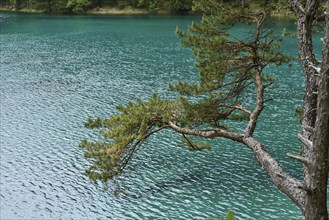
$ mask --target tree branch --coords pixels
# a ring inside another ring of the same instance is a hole
[[[256,106],[254,110],[250,115],[250,118],[247,126],[245,132],[246,136],[252,136],[254,131],[256,127],[257,121],[260,114],[263,109],[263,107],[264,99],[263,101],[264,91],[265,87],[264,87],[261,76],[261,73],[257,68],[255,78],[255,82],[257,87],[256,98]],[[259,58],[257,54],[256,48],[254,48],[254,61],[255,63],[259,62],[258,59]]]
[[[250,115],[253,113],[244,107],[245,106],[239,105],[235,105],[234,107],[233,105],[234,109],[237,109],[242,111],[249,115]]]
[[[299,132],[298,137],[299,139],[303,144],[305,146],[309,149],[312,149],[313,147],[313,142],[308,139],[301,134]]]
[[[314,69],[318,74],[320,73],[321,69],[322,68],[317,67],[311,62],[309,61],[308,63],[310,68]]]
[[[301,208],[304,202],[304,194],[306,193],[303,187],[302,183],[292,178],[280,165],[271,155],[267,153],[262,144],[255,139],[251,137],[245,137],[242,142],[249,147],[252,151],[257,161],[267,173],[271,179],[274,183],[279,189],[281,191],[287,195]]]
[[[243,135],[238,133],[232,132],[225,130],[222,129],[214,130],[207,131],[197,130],[179,127],[176,123],[170,122],[168,124],[170,128],[177,132],[181,134],[185,134],[202,137],[207,138],[212,138],[221,137],[229,139],[234,141],[241,142],[242,142],[243,136]]]
[[[170,127],[167,125],[165,126],[163,126],[147,134],[142,138],[138,140],[137,141],[133,146],[131,150],[129,152],[123,159],[122,161],[123,161],[118,171],[118,173],[121,173],[127,165],[133,156],[134,155],[145,140],[152,135],[164,129]]]
[[[304,157],[300,155],[298,155],[290,152],[286,154],[288,155],[286,156],[288,156],[303,163],[307,165],[308,163],[309,165],[309,161]]]
[[[320,1],[308,0],[307,0],[305,8],[306,13],[308,14],[310,13],[315,14],[316,12],[316,10],[315,10],[318,5]]]
[[[305,10],[299,0],[286,0],[288,4],[289,4],[296,14],[296,15],[301,14],[299,13],[305,14]]]

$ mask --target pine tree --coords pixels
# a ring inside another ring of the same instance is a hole
[[[327,206],[328,153],[329,143],[329,106],[329,82],[328,36],[329,24],[328,17],[329,11],[327,7],[323,55],[322,68],[317,68],[314,60],[311,35],[316,16],[315,12],[319,6],[318,2],[314,0],[308,0],[303,4],[296,0],[287,1],[297,13],[298,34],[300,55],[306,80],[306,87],[302,117],[303,131],[299,136],[304,148],[304,155],[289,154],[289,156],[300,161],[304,164],[304,183],[292,178],[271,155],[267,153],[262,143],[253,136],[258,121],[266,100],[264,92],[272,84],[272,76],[264,72],[264,68],[270,65],[279,65],[283,62],[288,62],[289,58],[281,53],[279,46],[281,39],[275,36],[265,24],[266,14],[262,12],[254,12],[229,10],[224,2],[199,0],[195,5],[195,9],[203,13],[202,21],[197,24],[193,23],[186,32],[177,29],[177,34],[181,37],[183,46],[190,48],[196,57],[196,66],[199,70],[199,81],[190,83],[182,82],[170,85],[170,89],[176,91],[180,96],[174,100],[166,100],[155,94],[147,101],[138,100],[117,108],[121,113],[105,119],[97,118],[86,123],[87,127],[100,129],[100,134],[104,137],[104,141],[100,142],[82,141],[80,146],[86,150],[85,156],[93,161],[93,165],[86,172],[92,180],[99,180],[106,181],[121,173],[127,164],[148,137],[164,129],[168,129],[180,134],[187,149],[192,150],[202,150],[210,146],[202,142],[193,141],[193,137],[210,138],[224,138],[239,142],[251,150],[256,160],[265,170],[275,185],[301,208],[303,215],[303,219],[328,219]],[[228,32],[232,26],[241,22],[250,24],[254,28],[242,39],[232,35]],[[244,132],[239,132],[227,126],[227,122],[238,119],[245,128]],[[254,103],[245,103],[245,96],[254,97]],[[316,109],[310,112],[310,108]],[[315,173],[320,176],[314,177]]]

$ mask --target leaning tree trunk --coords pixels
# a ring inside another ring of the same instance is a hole
[[[306,192],[302,207],[303,220],[328,220],[327,200],[328,168],[329,126],[329,68],[329,63],[328,59],[329,53],[328,45],[329,25],[328,17],[329,11],[328,6],[326,12],[326,22],[325,35],[323,39],[323,57],[321,69],[316,67],[316,61],[313,53],[312,38],[313,25],[315,20],[315,14],[319,4],[319,0],[307,0],[303,6],[299,0],[288,0],[297,15],[297,30],[299,53],[304,74],[306,88],[304,97],[302,119],[302,131],[299,135],[303,147],[304,169],[304,188]]]

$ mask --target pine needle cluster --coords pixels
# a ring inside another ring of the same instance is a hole
[[[164,129],[170,129],[182,134],[183,143],[191,150],[209,149],[209,145],[202,142],[195,142],[191,140],[188,133],[183,129],[194,129],[196,134],[202,136],[203,132],[211,131],[216,132],[229,130],[225,121],[251,119],[253,110],[248,108],[243,97],[250,95],[255,96],[256,87],[266,88],[273,80],[264,73],[264,68],[270,64],[280,65],[290,59],[280,52],[279,47],[281,39],[274,36],[271,30],[266,28],[265,21],[266,16],[264,12],[254,13],[232,11],[219,1],[201,1],[195,4],[195,9],[204,14],[200,23],[193,23],[186,32],[177,29],[177,33],[181,40],[183,46],[191,49],[196,58],[195,64],[199,71],[199,81],[190,83],[182,82],[169,85],[170,89],[177,92],[178,96],[176,100],[165,100],[155,94],[147,101],[138,100],[129,103],[125,106],[118,106],[119,114],[103,119],[98,118],[87,122],[86,127],[99,129],[104,141],[94,142],[83,140],[79,146],[85,150],[85,157],[93,161],[93,165],[86,172],[92,180],[100,180],[104,182],[121,173],[133,156],[148,137]],[[234,24],[245,23],[251,25],[250,31],[242,39],[229,33]]]

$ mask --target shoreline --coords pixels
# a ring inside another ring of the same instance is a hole
[[[177,14],[166,11],[161,10],[156,12],[152,12],[145,9],[141,9],[129,7],[124,8],[112,7],[108,6],[98,7],[93,8],[88,10],[83,13],[78,14],[76,13],[48,13],[48,12],[44,10],[40,10],[25,8],[23,8],[19,10],[15,10],[15,8],[11,6],[6,6],[0,5],[0,12],[7,12],[30,13],[39,14],[62,15],[105,15],[103,16],[109,15],[107,16],[116,15],[194,15],[198,15],[197,13],[189,12],[182,14],[177,13]],[[283,12],[274,12],[269,15],[269,17],[277,18],[282,19],[296,19],[293,14],[290,13],[286,11],[281,11]]]
[[[85,13],[82,14],[95,15],[144,15],[151,14],[150,12],[144,9],[137,9],[128,7],[123,9],[122,9],[115,7],[97,7],[95,8],[87,10]]]
[[[8,12],[29,13],[47,14],[60,15],[147,15],[154,14],[154,13],[151,12],[144,9],[140,9],[128,7],[123,9],[116,7],[107,7],[109,6],[101,7],[96,7],[88,10],[83,13],[48,13],[48,12],[44,10],[40,10],[25,8],[23,8],[19,10],[15,10],[15,8],[13,7],[7,6],[0,6],[0,12]],[[172,13],[161,11],[160,11],[155,14],[158,14],[170,14]]]
[[[14,7],[10,7],[0,6],[0,12],[11,12],[26,13],[45,13],[47,12],[43,10],[39,10],[33,9],[23,8],[19,10],[15,10],[15,8]]]

